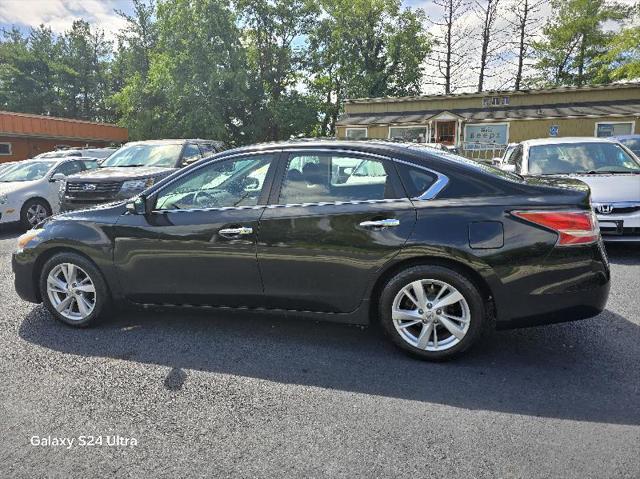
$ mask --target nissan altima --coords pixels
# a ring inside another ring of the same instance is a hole
[[[158,182],[134,199],[89,210],[72,212],[49,218],[19,238],[13,261],[16,292],[27,301],[44,303],[54,317],[70,326],[88,326],[109,315],[114,305],[127,303],[268,311],[299,317],[362,324],[378,321],[392,342],[416,357],[434,360],[448,358],[467,350],[487,327],[507,328],[589,318],[604,310],[609,290],[609,267],[591,206],[589,188],[580,180],[522,177],[439,150],[414,145],[382,142],[301,141],[244,147],[208,157]]]

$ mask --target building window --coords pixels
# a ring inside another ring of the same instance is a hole
[[[407,141],[412,142],[425,143],[427,136],[427,128],[420,126],[399,126],[395,127],[389,127],[389,138],[392,139]]]
[[[508,96],[504,96],[503,98],[502,96],[502,104],[505,105],[509,105],[510,99]]]
[[[366,128],[346,128],[346,130],[345,134],[347,139],[358,140],[362,139],[366,139],[368,136],[368,129]]]
[[[11,143],[3,142],[4,143],[0,143],[0,155],[5,156],[11,155],[12,154]]]
[[[633,134],[634,128],[634,122],[596,122],[595,133],[595,137],[606,137],[622,135],[626,135]]]

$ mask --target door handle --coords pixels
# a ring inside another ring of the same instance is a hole
[[[250,227],[238,227],[236,228],[227,228],[219,230],[219,234],[223,236],[249,235],[253,233],[253,229]]]
[[[397,219],[382,219],[384,220],[366,221],[362,222],[358,225],[365,228],[378,228],[395,227],[400,225],[400,221]]]

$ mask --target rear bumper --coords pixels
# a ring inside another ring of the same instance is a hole
[[[530,308],[527,308],[529,312],[523,315],[496,322],[496,329],[507,329],[573,321],[591,318],[601,313],[605,309],[610,289],[610,284],[608,280],[603,284],[585,291],[555,295],[548,295],[528,301]]]
[[[514,280],[508,289],[503,289],[501,295],[496,295],[496,306],[497,312],[496,329],[505,329],[579,320],[586,319],[597,315],[605,309],[610,289],[610,270],[603,244],[600,242],[591,246],[570,248],[555,248],[542,264],[531,265],[527,274],[523,273],[518,280]]]

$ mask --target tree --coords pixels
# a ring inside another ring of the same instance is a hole
[[[467,0],[433,0],[433,4],[443,10],[440,19],[432,22],[441,32],[434,44],[431,54],[427,60],[427,64],[431,66],[436,72],[435,78],[427,80],[427,84],[435,85],[443,88],[445,94],[449,94],[466,85],[460,83],[460,77],[468,67],[468,45],[471,32],[469,27],[462,25],[463,16],[468,13],[470,6]]]
[[[513,18],[507,19],[513,35],[517,38],[517,41],[512,43],[515,47],[517,63],[514,84],[514,88],[517,92],[522,88],[525,63],[529,57],[531,50],[531,39],[533,32],[539,24],[540,20],[538,16],[541,6],[546,0],[519,0],[513,11]]]
[[[121,118],[120,123],[131,128],[132,138],[189,137],[200,137],[220,139],[232,143],[237,139],[237,128],[244,125],[246,106],[244,93],[247,88],[246,60],[241,42],[241,34],[236,24],[236,16],[232,10],[217,0],[178,0],[158,4],[156,26],[157,42],[151,54],[148,74],[138,71],[114,97]]]
[[[488,67],[493,58],[496,49],[492,47],[492,41],[495,34],[495,25],[497,17],[497,8],[500,0],[486,0],[480,1],[476,0],[475,9],[482,22],[482,28],[480,34],[480,55],[479,59],[477,92],[482,92],[484,88],[484,83]]]
[[[605,22],[619,23],[629,15],[630,9],[620,4],[603,0],[552,0],[552,5],[555,11],[553,18],[543,28],[543,41],[534,42],[533,47],[538,60],[536,68],[542,76],[538,82],[543,84],[560,85],[564,84],[581,86],[596,81],[601,66],[599,62],[614,34],[603,29]]]
[[[403,9],[399,0],[325,0],[321,2],[322,14],[309,36],[310,46],[309,66],[311,73],[308,83],[309,90],[317,95],[321,104],[321,124],[318,133],[322,135],[332,134],[344,98],[396,95],[414,95],[420,93],[424,68],[423,61],[431,47],[431,39],[424,30],[424,14],[423,10]]]
[[[307,55],[307,49],[302,37],[308,34],[318,15],[318,10],[313,2],[305,0],[237,0],[237,6],[244,29],[243,34],[249,70],[249,78],[253,80],[251,86],[251,112],[257,140],[275,140],[285,138],[290,129],[283,124],[289,122],[291,118],[283,117],[278,113],[296,107],[299,101],[306,102],[300,92],[292,93],[297,83],[301,78],[303,62]],[[309,125],[301,125],[301,130],[308,130]]]
[[[637,22],[640,18],[640,3],[637,3],[634,19],[636,23],[623,28],[611,38],[606,50],[597,60],[602,65],[599,74],[599,80],[604,82],[614,80],[631,80],[640,79],[640,27]]]

